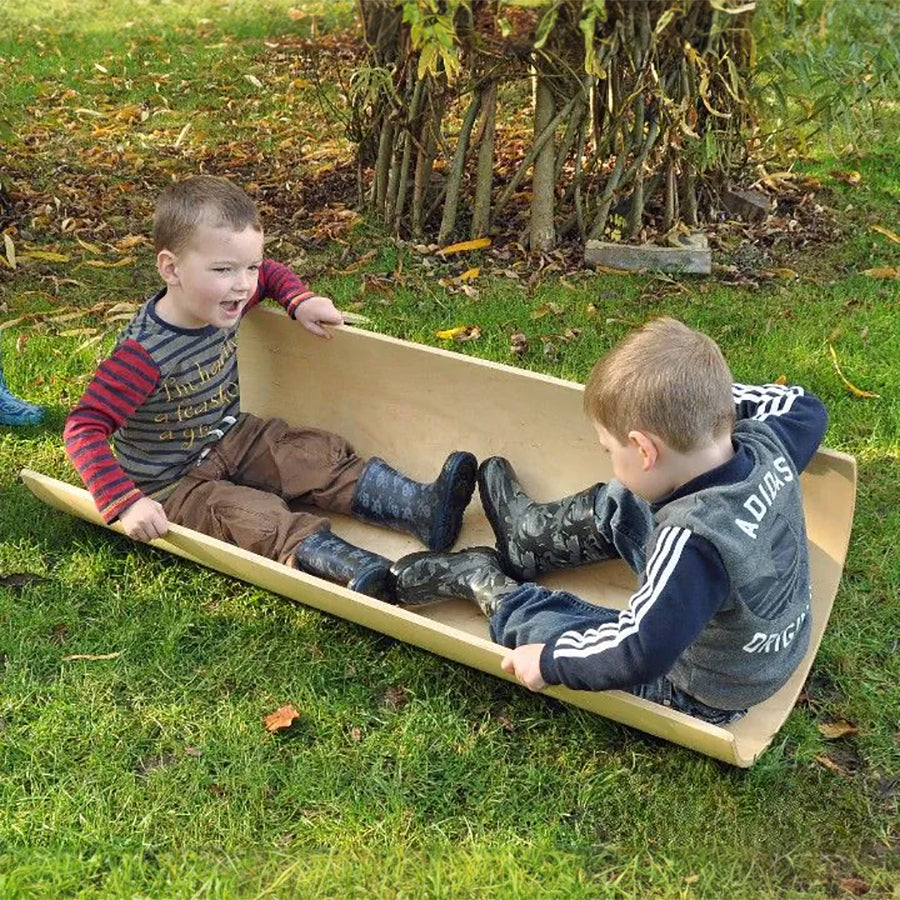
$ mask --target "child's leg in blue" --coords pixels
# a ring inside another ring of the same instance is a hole
[[[43,420],[44,412],[42,408],[21,399],[10,392],[3,377],[2,366],[2,354],[0,354],[0,425],[10,425],[14,426],[39,424]]]
[[[586,603],[571,593],[547,589],[532,583],[527,583],[503,597],[490,620],[490,627],[493,640],[509,648],[531,643],[544,643],[571,628],[582,630],[616,620],[619,614],[618,610]]]

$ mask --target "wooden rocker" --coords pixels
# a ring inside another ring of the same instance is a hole
[[[381,455],[413,477],[426,478],[449,451],[462,447],[482,459],[496,454],[508,457],[534,500],[545,501],[570,494],[611,475],[582,407],[582,385],[344,326],[335,330],[333,341],[316,339],[278,310],[255,309],[241,326],[240,359],[242,405],[246,411],[330,430],[348,438],[361,455]],[[546,694],[739,767],[749,767],[770,743],[792,710],[810,669],[829,617],[845,561],[855,502],[857,465],[851,455],[820,449],[802,477],[811,566],[813,630],[807,655],[785,687],[733,725],[720,728],[619,691],[589,692],[549,686]],[[489,639],[487,621],[473,605],[452,599],[414,612],[392,606],[174,524],[165,538],[152,542],[156,546],[239,579],[502,678],[503,649]],[[552,574],[541,580],[550,587],[567,589],[587,600],[622,608],[636,587],[633,572],[617,560]],[[87,491],[26,469],[20,475],[31,491],[49,505],[98,525],[103,523]],[[422,548],[411,537],[332,515],[333,531],[351,542],[394,559]],[[467,511],[457,548],[493,543],[493,536],[476,497]]]

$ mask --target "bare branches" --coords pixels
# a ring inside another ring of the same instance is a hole
[[[368,0],[362,4],[370,64],[350,81],[366,88],[354,136],[360,143],[360,177],[369,178],[368,200],[392,232],[421,238],[432,231],[440,242],[465,234],[482,236],[525,209],[512,201],[530,191],[527,231],[532,246],[547,248],[574,228],[583,237],[606,236],[614,226],[622,235],[637,236],[649,228],[663,234],[682,221],[691,226],[713,211],[708,206],[723,181],[733,178],[745,159],[745,126],[753,120],[746,89],[749,14],[723,14],[712,0],[562,0],[511,7],[483,0],[446,0],[434,5],[412,0]],[[522,114],[530,71],[538,73],[532,128],[526,137]],[[371,150],[366,164],[364,138]]]

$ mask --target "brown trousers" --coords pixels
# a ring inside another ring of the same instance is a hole
[[[169,520],[277,561],[289,562],[298,543],[314,532],[331,527],[327,519],[312,513],[293,511],[288,505],[295,502],[338,513],[349,513],[351,501],[364,464],[347,441],[338,435],[312,428],[292,428],[280,419],[262,419],[245,414],[191,471],[181,479],[163,504]]]

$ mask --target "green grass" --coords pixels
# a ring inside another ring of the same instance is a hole
[[[474,254],[425,267],[414,248],[394,245],[363,221],[327,240],[314,230],[346,157],[346,143],[307,87],[311,74],[294,46],[312,30],[312,17],[290,19],[290,1],[124,2],[0,2],[0,137],[5,143],[0,183],[15,212],[1,221],[19,253],[60,252],[66,260],[24,259],[14,271],[0,264],[1,322],[32,315],[3,334],[4,370],[14,390],[49,409],[45,426],[0,430],[0,575],[29,572],[42,580],[0,588],[0,898],[22,898],[623,898],[826,898],[850,896],[854,877],[870,885],[867,897],[900,897],[897,779],[900,774],[900,588],[898,282],[862,275],[867,268],[900,265],[900,246],[870,227],[896,228],[900,151],[888,137],[842,156],[806,156],[795,167],[822,182],[815,196],[842,232],[831,241],[787,239],[787,225],[760,239],[770,257],[762,268],[791,268],[798,275],[740,285],[730,275],[678,281],[566,271],[510,251],[509,259]],[[806,693],[769,750],[750,771],[735,770],[674,746],[72,520],[42,505],[15,478],[22,465],[73,481],[60,444],[64,418],[120,324],[106,320],[113,303],[143,300],[158,284],[148,244],[119,244],[148,234],[153,198],[170,177],[202,170],[230,175],[255,188],[267,219],[270,251],[383,332],[578,380],[628,328],[658,314],[675,315],[717,338],[742,381],[788,377],[823,396],[831,415],[826,444],[853,453],[861,463],[857,515],[844,579]],[[286,702],[302,712],[297,726],[283,736],[266,733],[262,718]],[[460,345],[441,342],[436,330],[478,324],[482,337]],[[714,259],[726,264],[740,256],[741,235],[721,231]],[[318,4],[317,29],[345,21],[353,4]],[[827,742],[818,725],[840,718],[856,724],[859,734]],[[854,398],[832,368],[830,344],[847,378],[881,399]],[[480,263],[474,298],[460,291],[457,276]],[[528,341],[522,356],[510,351],[510,335],[520,330]],[[857,170],[862,183],[852,188],[829,174]],[[103,660],[65,660],[73,654],[118,655]]]

